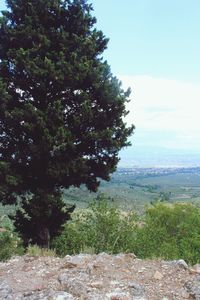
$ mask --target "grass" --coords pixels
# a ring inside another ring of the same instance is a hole
[[[35,245],[29,245],[29,246],[26,251],[26,253],[27,255],[36,257],[40,256],[44,257],[45,256],[56,256],[56,254],[54,250],[52,249],[40,248],[39,246]]]

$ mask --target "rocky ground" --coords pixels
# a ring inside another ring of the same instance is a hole
[[[94,255],[82,254],[74,256],[67,256],[63,258],[51,257],[32,257],[28,256],[16,257],[5,263],[0,263],[0,299],[19,300],[23,299],[32,300],[46,299],[47,300],[77,300],[75,299],[90,300],[167,300],[200,299],[200,265],[190,267],[183,261],[141,260],[137,258],[132,254],[128,254],[110,255],[103,253],[98,255]]]

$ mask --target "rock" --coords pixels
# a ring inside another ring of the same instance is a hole
[[[110,285],[117,286],[121,285],[120,284],[119,281],[113,280],[111,282],[110,280]]]
[[[75,277],[74,278],[69,275],[71,274],[65,273],[60,275],[59,274],[58,280],[64,289],[70,293],[77,297],[86,297],[87,293],[87,285],[89,282],[89,275],[85,273],[80,273]]]
[[[56,296],[55,300],[73,300],[74,298],[71,294],[64,292],[63,291],[61,295],[61,293],[57,295]]]
[[[189,299],[190,298],[190,294],[186,291],[184,289],[181,293],[181,297],[184,299]]]
[[[187,291],[189,294],[190,295],[194,297],[194,299],[199,300],[200,300],[200,281],[199,281],[195,279],[192,281],[188,281],[185,285],[185,287]]]
[[[65,261],[64,266],[66,266],[66,268],[74,268],[78,266],[79,267],[84,265],[89,261],[90,261],[92,256],[89,254],[78,254],[80,255],[72,256],[68,256],[70,255],[65,256]]]
[[[144,287],[134,282],[132,282],[128,284],[131,295],[136,296],[144,296]]]
[[[178,260],[174,260],[166,262],[164,263],[167,265],[177,266],[184,269],[188,269],[188,264],[184,261],[186,260],[180,259]]]
[[[12,294],[12,290],[8,283],[6,281],[2,281],[0,284],[0,299],[5,299]]]
[[[128,253],[124,255],[126,256],[125,257],[133,259],[136,259],[138,257],[133,253]]]
[[[158,271],[156,271],[153,277],[153,278],[157,280],[161,280],[163,277],[163,275]]]
[[[200,264],[197,264],[193,266],[189,269],[190,273],[199,274],[200,274]]]
[[[188,269],[188,266],[186,262],[184,261],[186,260],[180,259],[175,261],[174,261],[176,265],[184,269]]]
[[[186,264],[185,260],[181,259],[178,260],[164,261],[163,260],[164,265],[162,265],[162,268],[168,269],[169,267],[174,266],[176,267],[177,266],[181,268],[187,270],[185,269],[189,269],[189,267],[187,263]]]
[[[86,272],[87,274],[91,275],[94,269],[99,267],[97,267],[97,266],[92,263],[88,263],[87,265]]]
[[[95,282],[91,282],[90,285],[92,288],[103,288],[103,282],[101,281],[93,281]]]
[[[143,273],[146,269],[147,268],[143,267],[137,271],[139,272],[137,273]]]
[[[75,298],[70,294],[66,292],[62,291],[45,290],[47,291],[37,292],[31,295],[24,295],[24,298],[21,299],[34,300],[50,300],[48,299],[55,300],[75,300]]]
[[[132,299],[128,293],[122,292],[111,292],[113,293],[108,293],[105,295],[105,299],[108,300],[132,300]]]
[[[129,287],[135,290],[134,293],[132,289],[132,293],[126,292],[122,291],[124,290],[117,289],[114,291],[106,294],[104,299],[109,300],[147,300],[145,296],[144,295],[144,288],[139,285],[135,283],[130,283]]]
[[[100,253],[96,256],[95,263],[99,264],[97,263],[102,263],[107,260],[110,260],[110,255],[106,253],[102,252],[103,253]]]
[[[76,268],[77,266],[77,264],[76,264],[68,261],[64,263],[62,267],[63,269]]]
[[[40,257],[36,256],[31,256],[27,255],[23,257],[25,258],[24,259],[25,263],[29,263],[34,261]]]
[[[131,298],[131,300],[147,300],[147,298],[143,297],[135,297]]]

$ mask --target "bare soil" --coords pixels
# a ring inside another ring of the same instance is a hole
[[[107,255],[105,252],[98,255],[81,254],[74,256],[67,256],[63,258],[53,257],[32,257],[30,256],[16,257],[6,262],[0,264],[0,299],[69,299],[96,300],[94,299],[127,300],[136,299],[167,300],[200,299],[198,288],[194,291],[193,283],[200,281],[198,271],[191,268],[183,261],[143,260],[137,258],[132,254]]]

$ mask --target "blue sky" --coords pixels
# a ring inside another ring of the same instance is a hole
[[[129,124],[133,123],[137,126],[135,133],[131,139],[133,143],[133,147],[127,151],[137,158],[139,152],[149,154],[149,161],[151,157],[151,152],[163,149],[178,153],[182,152],[190,154],[195,153],[200,153],[200,59],[200,40],[199,36],[200,28],[200,0],[127,0],[122,1],[110,0],[91,0],[94,10],[94,14],[97,18],[97,28],[102,30],[110,40],[104,56],[111,66],[112,73],[122,80],[124,88],[130,86],[132,90],[131,100],[128,106],[130,113],[126,120]],[[0,10],[5,8],[5,2],[0,0]],[[121,163],[123,165],[127,150],[124,150]],[[137,159],[132,162],[138,164]]]
[[[106,0],[92,0],[94,12],[98,20],[98,26],[110,39],[109,47],[107,53],[108,60],[111,65],[114,72],[129,75],[147,75],[172,79],[195,81],[200,80],[200,62],[199,58],[200,48],[200,41],[199,37],[200,25],[200,0],[169,0],[165,1],[159,0],[126,0],[122,1]]]

